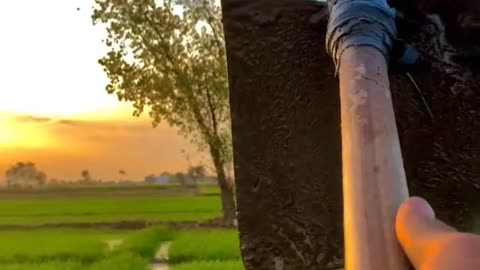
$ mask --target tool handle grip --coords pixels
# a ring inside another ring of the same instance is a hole
[[[375,48],[369,47],[350,47],[343,52],[340,61],[339,75],[340,83],[342,141],[344,216],[345,258],[346,270],[406,270],[411,268],[399,244],[395,235],[395,216],[400,205],[408,196],[408,190],[389,86],[387,63],[383,54]]]

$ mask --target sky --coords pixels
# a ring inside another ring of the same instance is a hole
[[[93,178],[108,180],[118,180],[120,169],[125,170],[129,179],[140,180],[150,173],[158,174],[164,171],[184,171],[190,164],[207,163],[204,158],[188,140],[178,135],[176,130],[163,123],[154,130],[147,115],[134,119],[131,104],[118,102],[116,96],[107,94],[104,90],[108,80],[97,60],[107,52],[102,40],[106,29],[92,24],[90,17],[93,0],[11,0],[0,2],[0,182],[8,167],[19,161],[32,161],[51,178],[62,179],[78,179],[82,169],[89,169]]]

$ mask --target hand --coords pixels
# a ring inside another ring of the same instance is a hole
[[[434,211],[426,201],[417,197],[412,197],[402,204],[397,215],[396,222],[396,231],[397,237],[409,259],[417,270],[480,270],[480,236],[472,234],[458,232],[453,228],[436,219]]]

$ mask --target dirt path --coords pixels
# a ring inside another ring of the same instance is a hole
[[[167,265],[169,264],[163,263],[154,263],[152,264],[151,265],[151,269],[154,270],[170,270],[169,266]]]
[[[158,250],[153,261],[151,265],[151,269],[154,270],[170,270],[169,266],[167,262],[169,257],[169,251],[171,243],[169,242],[164,242],[166,243],[162,243],[162,244]]]

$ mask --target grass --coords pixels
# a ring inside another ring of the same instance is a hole
[[[222,230],[206,231],[202,230],[169,232],[161,228],[150,228],[137,231],[118,231],[95,229],[62,229],[53,227],[48,229],[0,230],[0,270],[9,270],[146,270],[162,242],[170,241],[169,263],[172,270],[244,270],[240,259],[239,242],[237,232],[232,230]],[[139,220],[149,222],[188,221],[200,221],[220,216],[221,208],[218,188],[201,188],[201,196],[163,188],[142,187],[134,190],[119,189],[110,187],[96,188],[90,191],[82,187],[77,190],[71,189],[60,190],[58,189],[44,190],[38,193],[31,191],[20,191],[13,197],[0,190],[0,225],[22,225],[27,226],[49,224],[133,221]]]
[[[37,230],[0,232],[0,269],[17,270],[31,269],[50,270],[78,270],[82,269],[93,270],[139,270],[148,269],[149,263],[161,242],[173,239],[173,234],[160,228],[152,228],[139,231],[119,233],[107,231],[83,230]],[[119,241],[116,247],[109,246],[108,242],[112,240]]]
[[[173,263],[180,263],[192,261],[219,261],[240,260],[240,246],[237,232],[232,230],[216,230],[214,231],[183,231],[179,232],[170,247],[169,261]]]
[[[29,269],[52,270],[149,270],[149,263],[154,256],[162,242],[171,241],[170,256],[169,261],[172,265],[172,270],[221,270],[244,270],[240,260],[239,244],[237,232],[232,230],[199,231],[182,231],[174,233],[160,228],[151,228],[138,231],[121,232],[94,230],[52,230],[0,231],[0,270],[25,270]],[[117,242],[115,247],[108,245],[112,240]]]
[[[160,243],[173,240],[175,235],[171,232],[158,228],[150,228],[136,232],[129,236],[124,242],[119,249],[120,253],[126,251],[137,255],[147,259],[150,259],[154,257],[156,253]]]
[[[220,188],[216,187],[201,187],[200,190],[200,194],[204,196],[219,196],[220,194]]]
[[[138,183],[133,185],[110,184],[82,185],[77,184],[73,185],[53,186],[46,186],[39,189],[10,189],[0,188],[0,200],[38,199],[50,199],[54,198],[58,199],[85,198],[97,198],[140,197],[175,197],[190,196],[195,194],[195,189],[186,189],[180,186],[157,186]]]
[[[234,261],[197,261],[179,264],[174,266],[170,269],[175,270],[243,270],[245,269],[241,261],[240,260],[236,260]]]
[[[240,259],[240,248],[238,234],[235,230],[219,230],[207,231],[199,230],[197,231],[181,231],[177,233],[175,238],[170,247],[169,258],[172,270],[245,270]]]
[[[98,261],[89,265],[75,261],[54,261],[35,263],[18,263],[14,264],[0,265],[2,270],[73,270],[149,270],[149,261],[137,255],[130,253],[121,253]]]
[[[56,261],[61,260],[66,261],[73,260],[79,262],[90,262],[102,258],[108,251],[108,241],[113,240],[122,240],[128,237],[128,233],[122,233],[107,231],[83,230],[67,230],[41,230],[19,231],[0,231],[0,262],[37,262],[53,260]]]
[[[200,221],[209,219],[220,216],[221,207],[219,197],[207,196],[205,197],[189,197],[159,198],[127,197],[76,199],[47,199],[37,200],[33,199],[17,200],[4,200],[0,202],[0,225],[4,224],[13,225],[36,225],[58,223],[69,223],[84,222],[88,223],[97,222],[108,222],[142,220],[155,222],[156,221]]]
[[[49,261],[51,262],[31,263],[16,263],[4,265],[0,265],[2,270],[84,270],[82,263],[74,261]]]
[[[149,270],[149,260],[140,256],[136,255],[132,253],[121,253],[108,258],[95,263],[86,269],[90,270]]]

